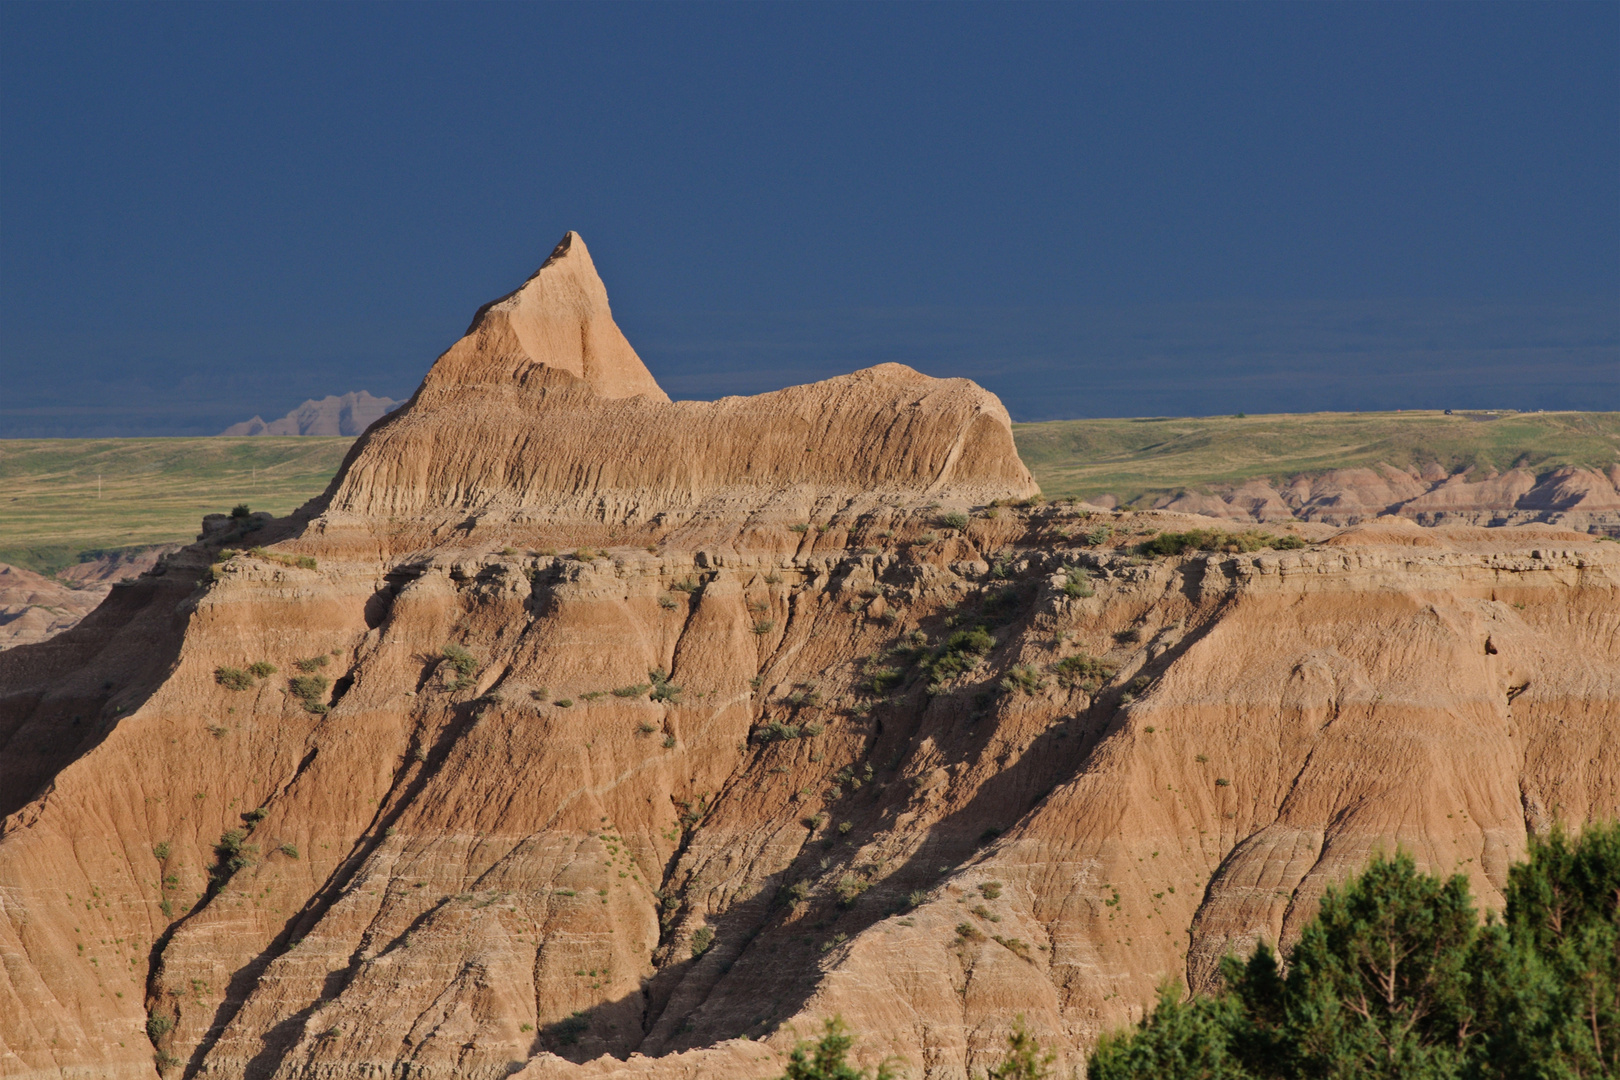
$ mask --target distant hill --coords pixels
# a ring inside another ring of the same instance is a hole
[[[232,425],[219,434],[223,436],[357,436],[373,422],[402,403],[360,391],[316,400],[307,400],[282,418],[268,422],[256,415],[252,419]]]
[[[1049,498],[1076,497],[1110,505],[1168,509],[1243,520],[1300,518],[1347,521],[1398,512],[1430,525],[1446,521],[1493,525],[1558,516],[1573,528],[1601,524],[1608,532],[1620,517],[1620,413],[1506,411],[1428,411],[1073,420],[1013,425],[1019,452]],[[1568,514],[1601,516],[1576,522]]]

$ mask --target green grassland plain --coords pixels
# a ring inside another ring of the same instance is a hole
[[[93,552],[191,540],[198,534],[203,514],[228,511],[239,502],[280,515],[291,511],[327,487],[353,440],[347,437],[178,438],[0,440],[0,561],[47,573],[60,570]]]
[[[1140,505],[1163,493],[1236,484],[1256,477],[1279,482],[1297,474],[1386,462],[1400,468],[1436,462],[1447,470],[1527,467],[1539,473],[1561,465],[1606,468],[1620,460],[1620,413],[1405,412],[1289,414],[1187,418],[1088,419],[1013,425],[1019,451],[1049,498],[1113,495],[1126,505]],[[94,552],[193,539],[205,513],[225,512],[238,503],[283,515],[323,491],[353,441],[345,437],[0,440],[0,561],[52,573]]]

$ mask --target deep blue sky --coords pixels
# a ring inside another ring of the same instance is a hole
[[[767,389],[895,358],[936,374],[969,374],[1002,395],[1017,418],[1459,405],[1620,409],[1620,4],[864,5],[0,4],[0,435],[206,434],[253,413],[277,416],[307,397],[358,389],[404,397],[481,303],[516,286],[568,227],[586,236],[629,338],[672,395],[696,398]]]

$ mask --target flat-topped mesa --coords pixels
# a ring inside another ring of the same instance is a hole
[[[528,520],[636,523],[702,511],[747,516],[775,506],[782,516],[797,516],[828,499],[848,503],[893,495],[972,504],[1033,495],[1039,489],[1015,450],[1008,413],[995,395],[966,379],[935,379],[895,363],[765,394],[706,402],[669,402],[611,319],[606,293],[577,234],[569,233],[545,265],[518,291],[480,310],[469,333],[436,362],[412,401],[362,436],[333,485],[326,521],[397,516],[429,519],[471,511]]]

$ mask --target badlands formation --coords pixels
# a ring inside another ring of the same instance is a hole
[[[1620,545],[1549,526],[1424,528],[1404,520],[1286,526],[1304,548],[1143,558],[1130,545],[1159,531],[1217,524],[1207,518],[1038,504],[997,398],[966,380],[935,380],[894,364],[752,398],[670,403],[617,328],[584,244],[572,233],[522,289],[484,308],[411,399],[360,437],[328,492],[288,519],[208,520],[204,538],[112,594],[74,630],[0,655],[0,1075],[26,1077],[769,1078],[820,1018],[842,1013],[866,1062],[897,1053],[913,1077],[962,1078],[991,1065],[1018,1013],[1074,1073],[1098,1034],[1136,1018],[1162,979],[1207,988],[1223,952],[1291,939],[1327,885],[1400,844],[1434,871],[1461,870],[1490,905],[1533,830],[1620,814]]]

